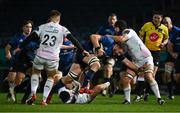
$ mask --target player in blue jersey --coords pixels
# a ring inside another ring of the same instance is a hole
[[[180,70],[179,72],[180,68],[179,69],[180,65],[180,62],[179,64],[180,60],[179,61],[180,57],[180,28],[177,27],[173,25],[170,17],[164,17],[163,22],[163,24],[167,26],[169,31],[169,35],[170,39],[167,46],[167,50],[169,54],[169,56],[167,62],[165,64],[165,69],[164,78],[163,76],[164,80],[164,81],[167,85],[169,95],[168,93],[168,99],[174,99],[174,93],[173,88],[174,90],[173,86],[175,85],[173,79],[172,80],[173,76],[173,71],[175,71],[174,74],[175,76],[174,77],[177,82],[179,82],[180,80]]]
[[[108,21],[105,25],[101,26],[97,32],[97,34],[102,35],[114,35],[115,34],[114,25],[117,20],[117,18],[116,14],[112,13],[110,16],[109,14]]]
[[[7,79],[9,83],[9,88],[8,101],[11,98],[14,103],[16,101],[14,93],[14,87],[20,83],[21,82],[21,78],[23,78],[25,76],[24,73],[19,72],[17,73],[14,69],[13,67],[16,59],[14,57],[15,53],[19,51],[19,46],[27,36],[31,33],[32,29],[33,22],[31,20],[27,20],[23,22],[22,27],[22,34],[13,38],[6,46],[5,49],[6,55],[6,59],[11,62],[10,63],[9,73]],[[16,74],[17,76],[18,79],[16,79]]]
[[[63,75],[67,75],[68,72],[72,64],[73,60],[75,47],[72,43],[71,41],[70,41],[66,38],[64,38],[63,44],[61,48],[60,57],[60,59],[59,64],[60,62],[59,69],[57,69],[63,73]]]
[[[95,33],[99,35],[94,35],[92,36],[95,37],[97,36],[97,38],[101,36],[110,35],[115,35],[115,32],[114,25],[117,20],[117,15],[114,13],[113,13],[108,16],[108,20],[107,23],[100,27],[98,31]],[[102,68],[104,68],[104,77],[105,83],[108,79],[109,81],[111,77],[109,77],[113,74],[112,71],[112,67],[107,65],[106,65]],[[111,95],[109,96],[112,96],[113,89],[111,88],[109,88],[109,92],[107,92]],[[105,89],[102,93],[105,97],[106,94],[106,91]],[[110,86],[113,87],[114,87],[112,83]],[[105,53],[110,54],[111,52],[110,53],[108,52]],[[101,56],[100,54],[99,56]],[[112,62],[114,62],[113,60]]]

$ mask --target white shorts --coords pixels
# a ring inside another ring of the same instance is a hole
[[[59,65],[59,61],[57,60],[51,60],[42,58],[38,56],[35,56],[33,63],[33,67],[39,70],[43,70],[44,69],[49,71],[56,70],[57,70]]]
[[[144,65],[145,64],[149,64],[153,66],[154,66],[153,59],[153,57],[151,56],[148,57],[142,60],[138,61],[133,61],[136,66],[140,67]]]
[[[80,104],[84,104],[89,102],[90,100],[90,95],[86,93],[82,93],[84,94],[78,94],[78,96],[76,98],[76,102],[74,103]]]

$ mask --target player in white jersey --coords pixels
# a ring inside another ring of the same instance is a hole
[[[72,83],[73,87],[70,88],[69,86],[68,88],[64,86],[65,87],[61,87],[58,91],[58,94],[62,102],[68,104],[84,104],[89,103],[95,99],[95,97],[110,85],[110,82],[107,82],[102,84],[96,85],[93,89],[93,93],[87,94],[89,93],[79,93],[80,86],[78,85],[81,84],[76,81],[73,81]]]
[[[121,34],[120,36],[114,36],[113,39],[117,42],[121,44],[123,43],[127,45],[127,50],[132,59],[132,63],[133,61],[135,65],[139,67],[142,67],[144,71],[143,72],[145,76],[145,78],[150,85],[152,90],[157,98],[157,100],[160,105],[164,104],[165,101],[161,99],[161,98],[157,82],[156,81],[153,76],[153,70],[154,66],[153,62],[153,58],[150,52],[145,46],[138,36],[135,31],[131,29],[127,29],[127,25],[125,21],[124,20],[120,20],[115,23],[115,30]],[[125,96],[125,102],[124,100],[123,104],[130,104],[130,96],[131,88],[130,83],[132,79],[136,76],[136,74],[133,70],[129,69],[127,69],[126,73],[122,78],[122,83]]]
[[[60,48],[63,42],[63,38],[67,38],[85,55],[89,55],[89,53],[85,51],[78,41],[74,38],[67,28],[64,27],[59,24],[60,20],[61,13],[60,12],[56,10],[52,10],[50,14],[49,21],[48,23],[43,24],[39,26],[37,30],[36,30],[26,39],[22,45],[25,44],[26,44],[30,41],[35,41],[40,40],[40,42],[41,42],[36,54],[33,64],[33,70],[31,78],[31,96],[26,102],[27,104],[31,104],[35,101],[36,97],[36,92],[38,87],[39,81],[39,77],[41,74],[41,70],[45,69],[47,71],[48,77],[44,87],[43,96],[43,98],[41,102],[41,105],[46,105],[46,101],[49,94],[51,90],[54,83],[54,75],[59,71],[57,71],[59,63],[59,56]]]

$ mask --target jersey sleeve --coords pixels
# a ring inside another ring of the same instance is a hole
[[[43,28],[43,25],[36,27],[33,32],[35,32],[39,37]]]
[[[125,36],[127,36],[127,40],[131,38],[133,34],[133,32],[134,31],[128,29],[124,30],[122,34]]]
[[[71,34],[71,32],[65,27],[63,27],[62,31],[63,29],[63,34],[65,38],[68,34]]]
[[[148,24],[144,24],[141,28],[139,32],[139,36],[143,38],[145,34],[146,25]]]

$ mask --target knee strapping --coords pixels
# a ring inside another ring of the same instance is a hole
[[[133,79],[134,78],[132,74],[126,73],[128,74],[124,75],[131,79]]]
[[[94,64],[95,62],[99,62],[99,59],[95,56],[93,57],[88,61],[88,65],[90,66]]]
[[[170,74],[171,74],[173,70],[173,66],[166,64],[165,65],[165,72],[169,73]]]
[[[73,71],[69,71],[68,76],[70,76],[73,80],[77,79],[78,75],[74,72]]]

